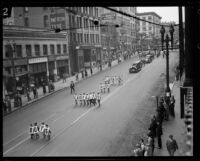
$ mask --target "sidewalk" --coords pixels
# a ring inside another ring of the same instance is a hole
[[[38,94],[38,98],[36,99],[32,99],[34,98],[33,93],[34,92],[30,92],[30,96],[32,100],[28,102],[26,95],[22,95],[22,106],[20,107],[14,107],[14,99],[11,100],[11,113],[14,111],[15,111],[35,102],[41,99],[53,94],[57,92],[65,89],[69,87],[72,80],[73,81],[76,83],[81,82],[79,81],[84,80],[91,76],[96,74],[100,72],[100,70],[96,67],[94,67],[93,70],[93,74],[91,75],[90,69],[87,69],[88,77],[82,79],[82,75],[80,72],[78,75],[79,79],[77,82],[75,76],[70,77],[66,79],[66,82],[63,82],[63,79],[60,80],[56,82],[54,82],[55,90],[55,91],[48,93],[48,90],[46,85],[47,92],[44,96],[43,91],[42,87],[41,86],[38,90],[37,88]],[[111,67],[117,66],[118,62],[116,59],[114,62],[113,60]],[[103,71],[109,68],[107,64],[102,67],[102,71]],[[3,116],[10,114],[10,113],[6,113],[8,114],[4,114]]]
[[[184,146],[182,146],[184,137],[184,132],[185,127],[184,120],[183,121],[180,117],[180,88],[178,84],[178,82],[174,82],[173,88],[172,91],[172,95],[174,95],[175,101],[175,118],[174,118],[170,116],[170,117],[169,121],[164,121],[163,124],[162,146],[162,149],[159,149],[155,148],[154,152],[154,156],[169,156],[166,146],[166,142],[168,138],[169,135],[172,134],[177,142],[179,149],[175,152],[175,156],[183,156],[183,151]],[[155,140],[155,147],[158,147],[157,142],[157,137]]]

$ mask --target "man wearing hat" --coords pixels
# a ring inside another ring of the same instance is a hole
[[[169,137],[167,141],[166,140],[166,145],[168,152],[170,156],[174,156],[175,151],[179,148],[178,147],[177,143],[175,139],[173,139],[173,135],[169,135]]]

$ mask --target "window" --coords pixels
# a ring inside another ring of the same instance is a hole
[[[44,27],[48,27],[48,16],[46,14],[43,18],[44,22]]]
[[[83,41],[83,35],[84,34],[80,33],[80,43],[84,42]]]
[[[43,45],[43,55],[48,55],[48,50],[47,45]]]
[[[50,51],[51,55],[55,55],[55,49],[53,44],[51,44],[50,47]]]
[[[35,45],[35,56],[40,56],[40,47],[39,49],[40,46],[39,45]]]
[[[71,23],[72,27],[75,27],[75,17],[76,16],[72,15],[72,22]]]
[[[66,54],[67,52],[67,45],[65,44],[63,44],[63,53]]]
[[[20,58],[21,56],[22,58],[22,46],[20,45],[16,45],[16,57]]]
[[[31,49],[31,45],[27,45],[25,46],[26,48],[26,55],[27,57],[31,57],[32,56]]]
[[[84,36],[84,43],[87,43],[87,37],[85,33]]]
[[[59,44],[57,44],[57,53],[60,54],[61,54],[61,45]]]
[[[29,19],[30,18],[26,17],[24,19],[24,25],[25,27],[29,27]]]
[[[148,16],[148,20],[152,20],[152,17],[150,16]]]
[[[76,42],[76,33],[73,33],[73,41]]]
[[[7,44],[9,45],[5,45],[5,57],[8,58],[12,57],[12,49],[11,45]]]

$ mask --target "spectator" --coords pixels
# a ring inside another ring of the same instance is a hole
[[[134,156],[143,156],[143,154],[140,144],[136,144],[136,149],[134,149],[133,154],[134,152]]]
[[[144,156],[145,150],[145,148],[144,139],[140,139],[140,144],[142,152],[142,156]]]
[[[6,96],[5,103],[6,107],[6,111],[7,109],[10,114],[11,110],[11,102],[9,96]]]
[[[27,94],[26,92],[27,96],[28,102],[31,101],[30,92],[28,87],[27,89]]]
[[[146,147],[147,145],[147,149],[145,151],[146,155],[145,153],[145,156],[153,156],[154,148],[155,147],[154,144],[154,139],[150,131],[147,135],[148,137]]]
[[[162,142],[161,137],[163,133],[162,130],[162,126],[158,121],[157,124],[157,129],[156,130],[158,142],[158,148],[161,149],[162,147]]]
[[[5,99],[4,98],[2,104],[3,102],[3,110],[4,114],[7,114],[7,107]]]
[[[170,156],[174,156],[175,151],[179,148],[178,147],[177,143],[175,139],[173,139],[173,135],[169,135],[169,137],[167,141],[166,140],[166,145],[168,152]]]
[[[85,71],[85,77],[89,76],[88,75],[86,68]]]
[[[171,96],[170,101],[169,110],[170,116],[171,114],[174,118],[175,116],[175,110],[174,112],[175,101],[174,96]]]
[[[153,138],[157,137],[156,136],[156,127],[157,129],[156,118],[154,114],[153,117],[152,117],[149,129],[151,132]]]
[[[42,88],[43,86],[43,93],[45,96],[46,92],[46,87],[44,82]]]
[[[91,76],[93,73],[92,67],[90,68]]]
[[[37,97],[37,91],[36,86],[33,87],[33,91],[34,99],[38,98]]]

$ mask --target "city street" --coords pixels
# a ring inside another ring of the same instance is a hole
[[[123,85],[119,86],[112,86],[109,93],[102,94],[101,108],[92,106],[92,107],[75,106],[75,103],[69,89],[58,92],[55,94],[40,100],[27,107],[13,113],[3,118],[3,155],[6,156],[110,156],[109,152],[113,151],[113,140],[115,141],[123,132],[129,120],[135,120],[134,129],[136,131],[140,129],[142,125],[137,119],[143,120],[144,115],[138,116],[138,111],[152,108],[152,111],[156,111],[154,107],[144,106],[144,100],[148,95],[156,86],[161,74],[166,73],[166,60],[161,57],[155,58],[152,63],[145,65],[139,73],[129,74],[128,70],[133,62],[133,58],[107,70],[101,72],[77,84],[75,88],[77,93],[88,93],[92,91],[97,92],[99,89],[99,85],[103,80],[105,76],[121,76],[123,79]],[[46,141],[41,138],[38,140],[31,140],[28,131],[29,125],[36,122],[40,123],[44,121],[51,127],[52,132],[51,141]],[[178,52],[174,52],[170,51],[169,60],[169,64],[170,70],[178,61]],[[142,122],[145,124],[149,125],[149,122]],[[163,86],[165,82],[165,79],[163,79]],[[123,156],[127,154],[119,154]]]

